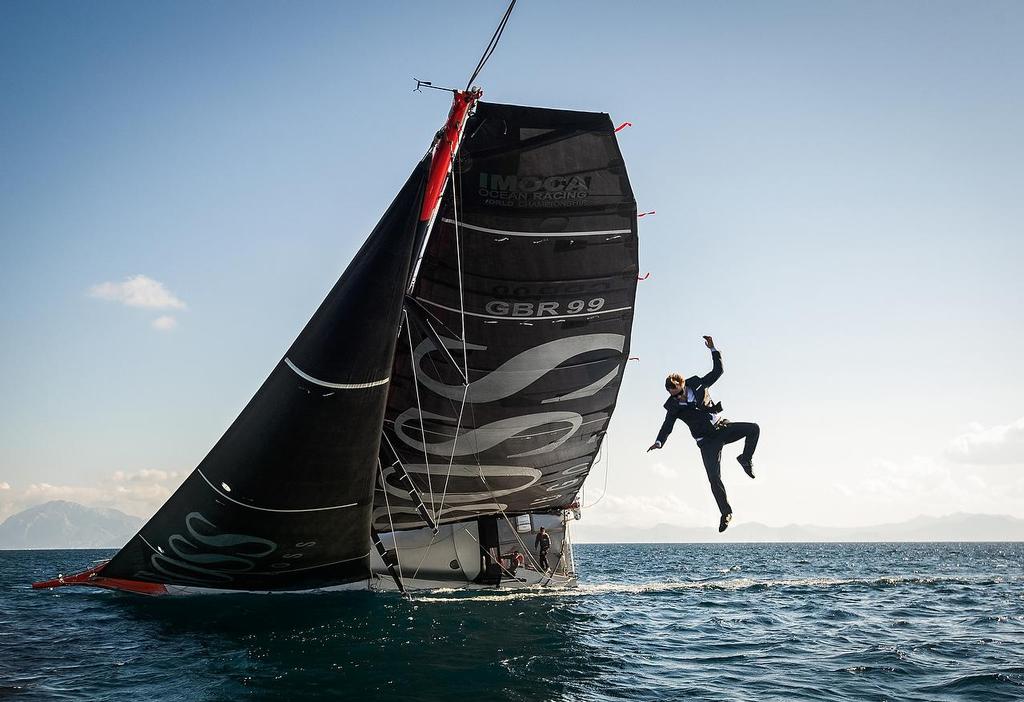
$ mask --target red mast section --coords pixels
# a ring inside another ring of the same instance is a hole
[[[467,91],[454,91],[453,103],[445,125],[439,133],[432,159],[419,219],[420,223],[430,223],[436,214],[447,177],[452,167],[453,158],[458,148],[470,109],[482,95],[482,90],[475,88]]]
[[[452,169],[454,157],[459,146],[470,110],[483,94],[479,87],[463,91],[454,91],[453,103],[445,124],[439,132],[435,140],[430,168],[424,193],[416,234],[421,244],[413,265],[406,292],[412,292],[427,245],[429,233],[437,214],[447,178]]]

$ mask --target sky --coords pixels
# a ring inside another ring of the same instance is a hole
[[[700,335],[712,334],[725,359],[725,375],[714,388],[730,419],[759,422],[762,430],[752,482],[725,451],[724,477],[737,522],[859,526],[962,511],[1024,517],[1024,231],[1024,5],[1018,2],[541,2],[522,0],[479,83],[490,101],[609,112],[615,122],[630,121],[619,138],[641,212],[641,265],[631,356],[603,455],[586,484],[583,526],[716,525],[717,513],[695,445],[680,427],[662,451],[646,453],[663,419],[663,377],[673,370],[689,375],[711,369]],[[504,2],[56,2],[0,3],[0,518],[48,499],[68,499],[149,517],[203,457],[250,398],[336,280],[444,121],[449,97],[437,91],[412,92],[415,78],[462,87],[504,9]]]

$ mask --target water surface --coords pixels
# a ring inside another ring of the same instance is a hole
[[[110,551],[0,551],[0,697],[18,700],[66,700],[184,699],[195,700],[352,698],[371,693],[378,700],[433,700],[463,695],[528,700],[1022,700],[1024,696],[1024,544],[748,544],[578,545],[581,586],[573,591],[494,592],[474,595],[443,591],[419,595],[411,603],[391,594],[245,595],[144,598],[87,589],[29,590],[28,582],[81,568]]]

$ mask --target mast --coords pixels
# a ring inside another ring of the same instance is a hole
[[[509,4],[489,42],[468,81],[465,90],[453,90],[454,95],[452,107],[445,125],[439,133],[434,146],[434,151],[417,229],[417,241],[421,241],[407,288],[407,294],[411,294],[416,280],[431,228],[436,217],[447,176],[451,171],[454,157],[457,151],[468,116],[483,93],[481,89],[473,85],[496,48],[518,0],[510,0]]]
[[[407,294],[412,292],[427,244],[430,231],[436,218],[447,178],[453,167],[455,155],[461,142],[467,119],[473,108],[484,92],[480,88],[473,87],[463,91],[455,90],[451,109],[445,124],[439,132],[433,146],[433,154],[422,201],[416,235],[416,240],[419,245],[407,288]]]

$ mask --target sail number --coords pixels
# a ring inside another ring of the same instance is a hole
[[[567,303],[562,307],[561,303],[554,301],[526,302],[517,302],[502,300],[492,300],[486,304],[485,309],[489,315],[507,317],[534,317],[557,316],[563,314],[583,314],[597,312],[605,306],[605,298],[597,297],[588,300],[580,299],[573,300]]]

